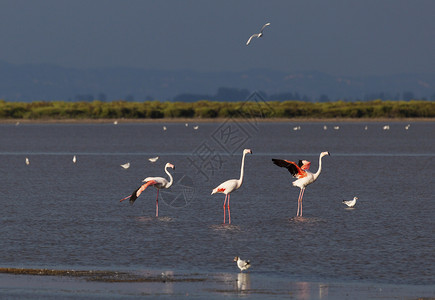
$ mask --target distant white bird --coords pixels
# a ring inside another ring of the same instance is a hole
[[[338,126],[334,126],[334,128],[333,126],[334,130],[339,130],[341,128]]]
[[[366,125],[364,129],[367,130],[368,130],[368,126]]]
[[[119,166],[123,167],[121,168],[128,169],[130,166],[130,162],[128,162]]]
[[[25,160],[26,165],[29,165],[30,163],[29,158],[26,157]]]
[[[384,125],[383,128],[383,130],[389,130],[390,128],[390,126],[388,125]]]
[[[190,125],[187,123],[185,123],[185,127],[188,127]]]
[[[323,127],[324,130],[327,130],[327,126],[325,124]]]
[[[198,125],[196,126],[193,127],[194,130],[198,130],[199,126]]]
[[[159,158],[158,155],[157,157],[154,157],[147,159],[152,163],[156,162]]]
[[[300,126],[297,126],[293,127],[293,129],[294,131],[301,130],[301,127]]]
[[[342,202],[349,207],[354,207],[356,203],[356,201],[358,198],[359,197],[354,197],[353,200],[343,200]]]
[[[115,125],[119,124],[118,123],[118,121],[116,120],[112,123]]]
[[[166,131],[167,129],[167,127],[165,126],[163,126],[163,130]]]
[[[405,129],[408,130],[409,129],[411,125],[409,124],[405,126]]]
[[[259,33],[256,33],[250,36],[250,37],[246,43],[246,45],[249,45],[252,39],[255,38],[259,38],[263,36],[263,32],[264,28],[270,25],[270,23],[267,23],[263,25]]]
[[[76,155],[74,155],[72,160],[74,164],[75,163],[76,163],[77,160]]]
[[[243,260],[239,257],[237,255],[234,259],[235,263],[236,261],[237,263],[238,268],[242,271],[246,270],[251,267],[250,262],[249,260]]]

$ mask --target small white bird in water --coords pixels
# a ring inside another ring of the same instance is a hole
[[[242,271],[247,270],[251,265],[250,266],[250,261],[248,260],[243,260],[239,257],[237,255],[234,259],[235,263],[236,261],[237,263],[238,268]]]
[[[26,157],[25,160],[26,165],[29,165],[30,163],[29,158]]]
[[[197,125],[193,127],[194,130],[198,130],[199,126]]]
[[[156,162],[159,158],[158,155],[157,157],[154,157],[147,159],[152,163]]]
[[[75,163],[76,163],[77,160],[76,155],[74,155],[72,160],[74,164]]]
[[[259,38],[263,36],[263,32],[264,28],[270,25],[270,23],[267,23],[263,25],[259,33],[254,34],[250,36],[250,37],[246,43],[246,45],[249,45],[251,41],[254,37],[257,38]]]
[[[409,129],[411,125],[409,124],[405,126],[405,130],[408,130]]]
[[[130,162],[128,162],[119,166],[123,167],[121,168],[128,169],[130,166]]]
[[[342,202],[347,205],[347,206],[352,208],[353,207],[355,206],[356,202],[356,201],[358,198],[359,197],[354,197],[353,200],[343,200]]]
[[[163,130],[166,131],[167,129],[167,127],[165,126],[163,126]]]

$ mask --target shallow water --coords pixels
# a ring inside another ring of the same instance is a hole
[[[162,124],[107,124],[44,124],[0,125],[0,199],[2,207],[0,214],[0,267],[24,267],[119,270],[170,270],[188,273],[212,274],[238,271],[232,259],[236,256],[252,260],[251,273],[298,281],[353,281],[392,284],[433,285],[435,260],[434,249],[434,196],[435,122],[412,123],[409,130],[405,130],[406,123],[390,123],[390,130],[382,130],[384,123],[239,123],[199,124],[198,130],[180,123],[166,124],[168,131],[162,131]],[[318,165],[318,154],[328,150],[332,154],[323,158],[322,172],[318,180],[307,188],[304,197],[302,218],[295,218],[299,189],[292,186],[290,172],[272,165],[271,157],[293,160],[306,159],[311,161],[311,171],[316,172]],[[167,176],[163,170],[166,161],[176,165],[173,187],[159,194],[159,218],[155,218],[155,188],[146,189],[133,206],[118,200],[132,193],[146,176]],[[242,148],[251,148],[254,154],[246,156],[244,182],[242,187],[231,195],[231,225],[223,225],[223,194],[210,195],[212,189],[225,180],[239,177]],[[341,202],[359,196],[355,209],[346,208]],[[119,166],[130,161],[132,166],[126,171]],[[159,160],[152,164],[146,159],[159,155]],[[77,164],[72,163],[73,155],[77,155]],[[25,165],[25,157],[29,157],[30,165]],[[301,130],[292,130],[297,125],[301,125]],[[340,125],[340,130],[334,130],[333,125]]]

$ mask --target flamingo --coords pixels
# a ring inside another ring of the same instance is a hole
[[[237,262],[237,265],[241,271],[241,272],[248,269],[250,266],[251,268],[250,261],[248,260],[242,260],[240,257],[236,256],[233,261]]]
[[[250,37],[246,43],[246,45],[249,45],[251,41],[254,37],[259,38],[263,36],[263,32],[264,28],[270,25],[270,23],[267,23],[263,25],[259,33],[256,33],[250,36]]]
[[[252,154],[252,151],[249,149],[244,149],[243,152],[242,161],[241,165],[240,178],[238,179],[231,179],[226,181],[222,183],[212,191],[212,195],[216,193],[222,193],[226,195],[225,198],[223,206],[224,214],[224,225],[225,223],[225,204],[227,203],[228,214],[229,218],[229,224],[231,224],[230,209],[230,193],[240,188],[243,182],[244,170],[244,165],[245,157],[247,153]]]
[[[170,180],[168,181],[167,179],[160,177],[148,177],[143,180],[144,184],[134,191],[131,195],[124,198],[119,201],[121,202],[129,198],[131,199],[129,201],[132,205],[135,201],[145,189],[149,186],[153,186],[157,188],[156,207],[156,217],[158,217],[158,202],[159,190],[162,189],[168,189],[173,183],[173,178],[172,176],[167,169],[167,168],[171,168],[175,170],[175,166],[171,163],[167,163],[164,169]]]
[[[319,167],[316,173],[312,173],[308,170],[310,166],[310,162],[302,160],[297,164],[291,161],[284,160],[278,159],[272,159],[273,163],[278,166],[287,168],[289,172],[294,176],[292,177],[299,178],[293,182],[292,185],[300,188],[300,192],[298,200],[298,204],[297,215],[302,217],[302,200],[305,189],[308,185],[316,181],[321,172],[322,166],[322,157],[331,154],[328,152],[321,152],[319,159]]]

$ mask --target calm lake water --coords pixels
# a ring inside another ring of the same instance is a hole
[[[248,122],[200,123],[197,130],[183,123],[119,124],[42,124],[0,125],[0,202],[0,267],[136,271],[150,270],[176,272],[209,276],[216,274],[239,274],[233,259],[235,255],[251,260],[250,276],[281,280],[314,282],[329,281],[431,286],[435,284],[434,212],[435,122],[415,122],[406,130],[407,123],[395,122],[389,124],[390,130],[383,130],[384,123],[264,123]],[[271,158],[281,158],[295,161],[306,159],[311,161],[311,171],[317,171],[319,153],[328,150],[331,155],[323,158],[322,173],[316,182],[307,188],[304,196],[303,217],[295,219],[299,189],[291,185],[292,179],[289,172],[272,164]],[[163,169],[167,161],[175,165],[174,184],[171,189],[160,192],[159,218],[154,218],[156,191],[153,187],[148,189],[133,204],[118,201],[134,191],[146,176],[166,176]],[[242,148],[250,148],[254,153],[246,156],[244,185],[231,195],[231,225],[223,225],[223,194],[210,195],[212,189],[225,180],[239,177]],[[341,200],[351,200],[355,195],[359,198],[355,208],[347,209]],[[149,163],[148,157],[160,156],[156,163]],[[131,162],[130,169],[122,169],[120,164]],[[72,162],[73,155],[77,155],[77,163]],[[31,164],[24,164],[27,156]]]

